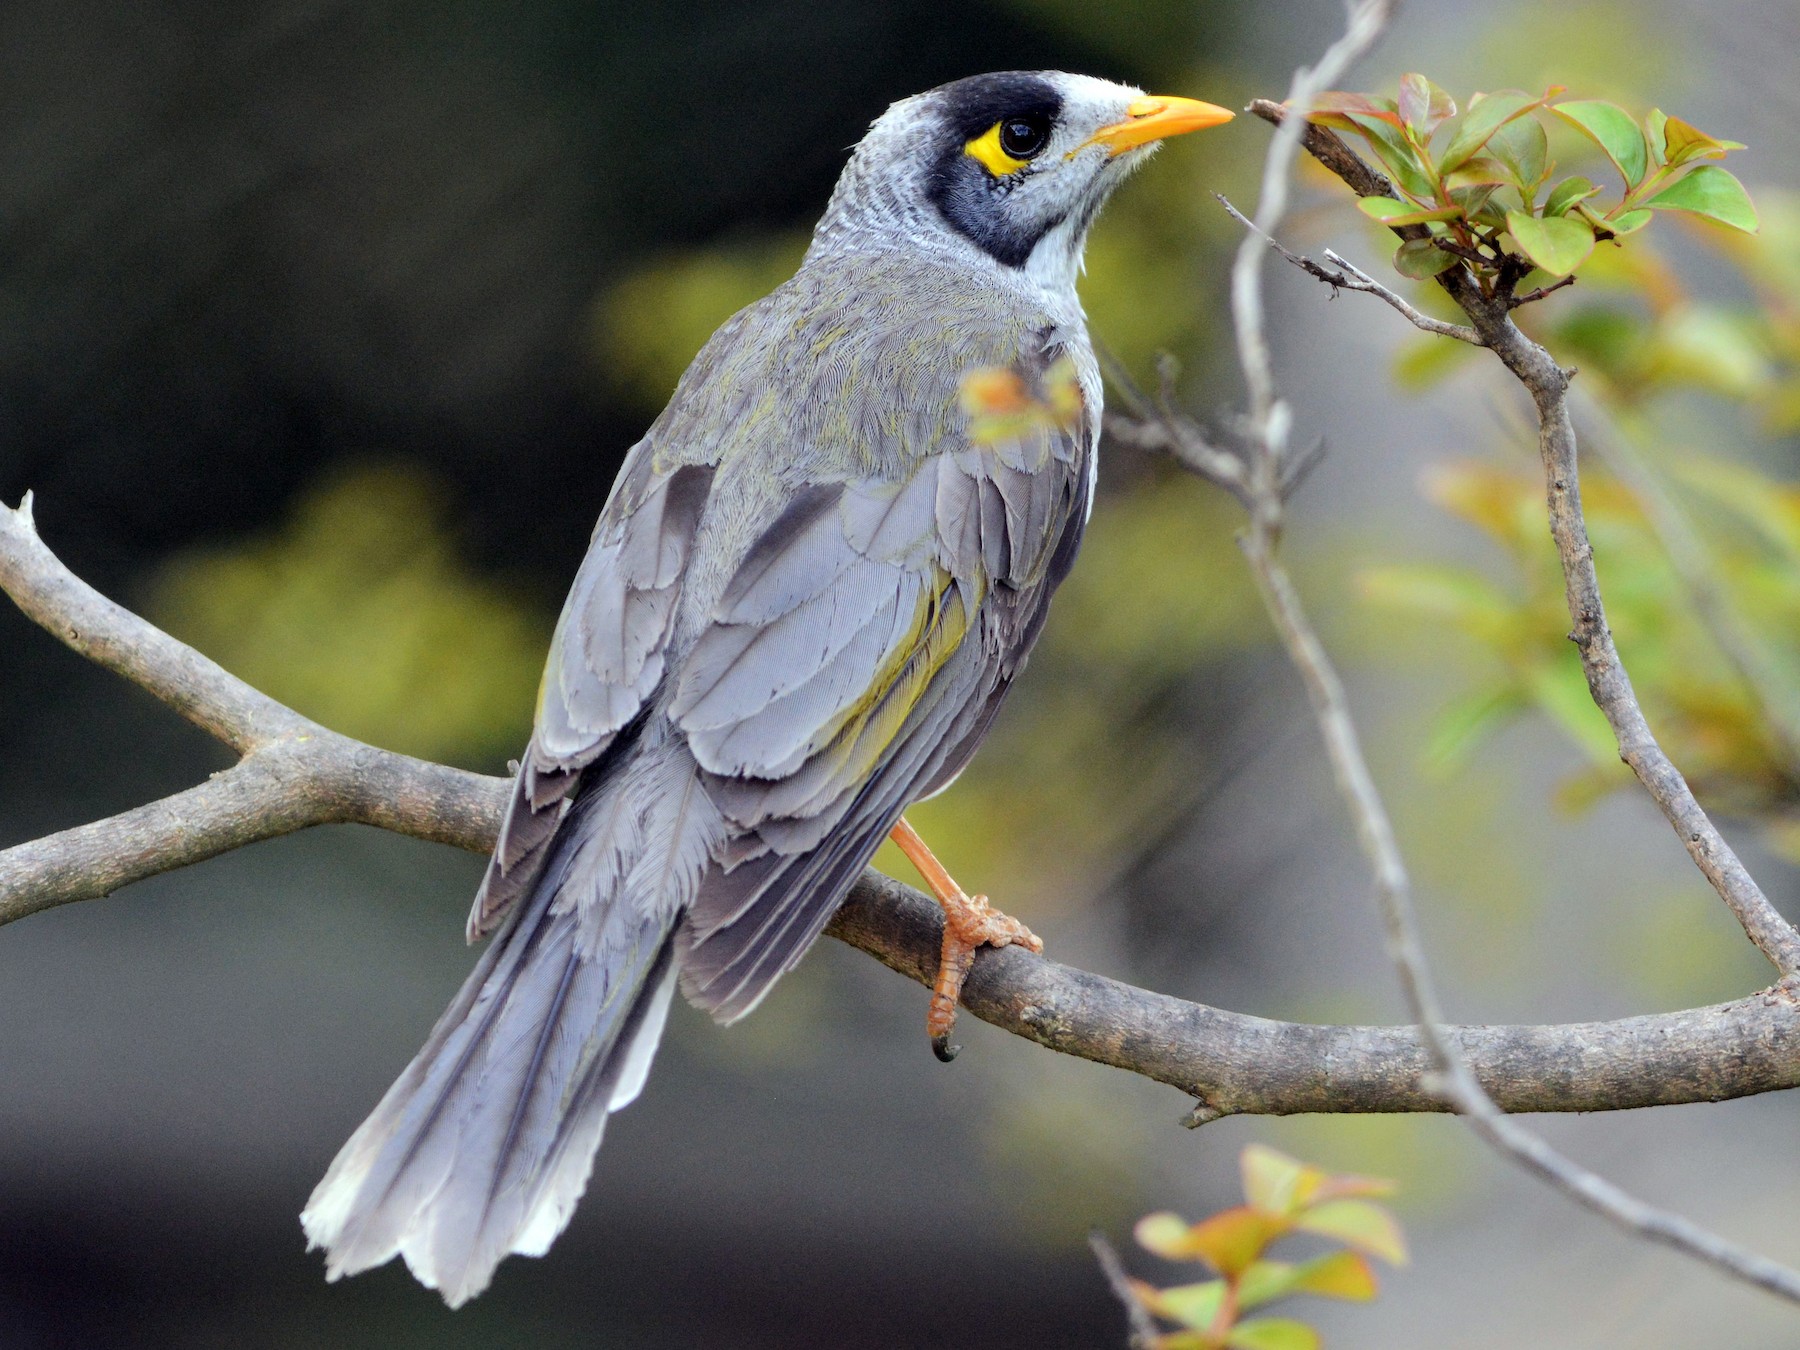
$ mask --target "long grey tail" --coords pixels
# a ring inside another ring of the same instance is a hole
[[[482,958],[411,1064],[337,1156],[301,1216],[310,1246],[326,1248],[328,1279],[356,1273],[401,1254],[414,1275],[455,1307],[482,1291],[507,1254],[542,1255],[565,1226],[587,1182],[609,1113],[632,1102],[644,1085],[675,987],[673,929],[710,841],[687,807],[692,768],[662,760],[648,775],[629,773],[570,814],[542,877]],[[667,809],[665,791],[641,796],[644,776],[678,789],[678,810]]]

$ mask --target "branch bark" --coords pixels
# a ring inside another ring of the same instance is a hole
[[[493,846],[508,782],[383,751],[329,731],[285,708],[81,582],[42,544],[27,510],[0,508],[0,588],[53,635],[114,669],[246,753],[240,763],[194,788],[114,817],[0,851],[0,925],[61,904],[102,897],[130,883],[264,839],[317,824],[358,822],[483,853]],[[1430,1056],[1415,1028],[1311,1025],[1262,1019],[1148,991],[1011,947],[980,952],[964,991],[964,1006],[978,1018],[1050,1049],[1133,1072],[1176,1088],[1200,1102],[1194,1123],[1231,1114],[1443,1111],[1446,1103],[1421,1086]],[[1597,1111],[1727,1099],[1800,1086],[1800,1045],[1794,992],[1783,987],[1714,1007],[1614,1021],[1556,1026],[1455,1027],[1446,1029],[1494,1099],[1511,1111]],[[872,871],[860,880],[828,932],[927,988],[935,975],[942,930],[941,908],[914,889]]]

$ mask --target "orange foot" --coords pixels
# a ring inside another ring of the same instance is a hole
[[[962,1047],[949,1044],[962,988],[978,947],[1018,944],[1041,953],[1044,944],[1022,923],[992,908],[984,895],[968,896],[954,880],[903,816],[889,835],[916,868],[946,912],[939,968],[927,1018],[927,1028],[934,1053],[943,1063],[954,1059]]]

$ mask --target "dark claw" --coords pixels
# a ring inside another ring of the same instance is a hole
[[[953,1061],[963,1048],[959,1045],[949,1045],[949,1030],[941,1034],[930,1037],[933,1052],[940,1062],[947,1063]]]

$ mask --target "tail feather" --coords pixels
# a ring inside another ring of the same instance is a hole
[[[455,1307],[481,1291],[508,1253],[542,1254],[565,1225],[586,1185],[609,1113],[629,1103],[642,1088],[664,1026],[675,981],[674,927],[706,853],[714,821],[690,813],[683,779],[694,771],[684,756],[656,756],[577,804],[545,869],[437,1025],[425,1046],[332,1163],[301,1217],[311,1246],[326,1248],[328,1278],[357,1273],[400,1254],[418,1279]]]

